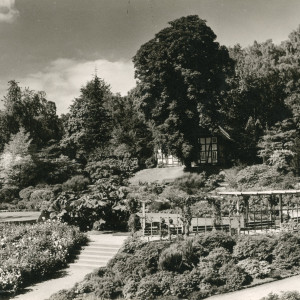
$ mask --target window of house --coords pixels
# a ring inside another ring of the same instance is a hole
[[[217,141],[217,137],[205,137],[203,138],[199,138],[200,150],[198,161],[198,163],[205,164],[214,164],[218,162],[218,152]]]

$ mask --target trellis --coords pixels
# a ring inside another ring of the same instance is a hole
[[[281,229],[290,221],[292,221],[294,225],[290,228],[296,230],[300,221],[300,205],[298,195],[300,194],[300,190],[272,190],[268,191],[252,191],[242,192],[238,191],[228,192],[219,192],[218,194],[226,199],[229,197],[236,197],[236,214],[239,220],[239,222],[237,230],[239,234],[242,232],[248,232],[267,231]]]
[[[252,191],[242,192],[238,191],[226,192],[218,192],[218,195],[214,195],[208,194],[199,201],[207,201],[216,211],[211,210],[210,213],[202,213],[200,217],[195,213],[190,229],[191,233],[207,232],[213,230],[221,230],[239,234],[244,233],[251,233],[272,231],[289,227],[289,229],[296,230],[300,227],[300,202],[299,198],[300,190],[272,190],[268,191]],[[143,234],[157,235],[162,229],[160,220],[155,220],[155,214],[147,214],[145,211],[145,202],[142,202],[142,212],[141,217]],[[179,234],[183,232],[178,215],[166,214],[163,216],[169,233],[171,229],[173,234]],[[173,224],[169,222],[171,218],[175,219]]]

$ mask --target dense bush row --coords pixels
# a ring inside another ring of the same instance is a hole
[[[87,237],[75,228],[59,222],[52,221],[48,221],[44,223],[39,223],[32,225],[17,225],[9,223],[0,223],[0,293],[14,293],[23,287],[33,282],[51,274],[57,270],[65,266],[70,257],[72,251],[87,242]]]
[[[234,238],[222,232],[213,232],[207,235],[201,235],[185,240],[177,240],[176,242],[158,241],[148,243],[138,240],[128,240],[116,256],[111,260],[106,268],[102,268],[98,272],[91,274],[82,282],[76,285],[72,290],[61,292],[52,296],[50,300],[85,299],[180,299],[186,298],[191,299],[202,299],[213,294],[222,293],[239,289],[243,286],[264,278],[277,278],[283,275],[299,273],[300,259],[300,235],[292,233],[283,233],[270,236],[263,235],[255,236],[242,236],[238,238]]]

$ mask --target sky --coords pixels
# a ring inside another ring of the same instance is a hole
[[[253,44],[254,40],[261,42],[271,39],[277,44],[287,39],[289,34],[300,25],[300,0],[111,0],[0,0],[0,98],[2,99],[6,92],[9,80],[15,80],[23,87],[28,87],[33,90],[42,90],[46,92],[47,99],[55,102],[58,114],[66,113],[74,98],[79,96],[81,87],[94,77],[95,72],[111,86],[112,92],[124,95],[135,86],[134,69],[132,59],[141,45],[153,38],[156,33],[168,26],[168,22],[180,17],[190,15],[199,15],[215,33],[218,41],[221,45],[232,46],[238,43],[244,47]]]

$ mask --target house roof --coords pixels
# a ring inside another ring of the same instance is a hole
[[[230,135],[225,129],[220,126],[218,126],[218,128],[221,134],[227,139],[231,141],[233,141],[233,140],[230,136]]]

